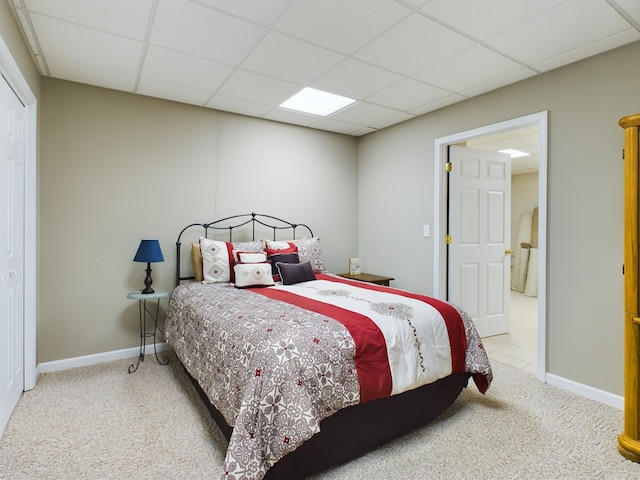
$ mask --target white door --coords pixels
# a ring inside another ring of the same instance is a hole
[[[24,332],[24,207],[25,109],[4,79],[0,76],[0,245],[0,436],[24,388],[23,362]]]
[[[470,314],[480,335],[484,337],[509,332],[510,257],[510,240],[511,168],[509,155],[495,152],[451,146],[449,160],[451,166],[449,184],[448,232],[450,236],[450,243],[448,247],[448,300],[461,307]]]

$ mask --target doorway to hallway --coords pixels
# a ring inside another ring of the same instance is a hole
[[[539,379],[544,381],[545,372],[546,296],[546,190],[547,146],[547,112],[538,113],[437,139],[435,143],[435,187],[436,221],[435,228],[436,238],[444,238],[448,232],[446,223],[449,205],[447,199],[448,192],[444,167],[449,146],[462,144],[478,148],[480,144],[487,143],[487,138],[495,137],[508,138],[514,131],[533,128],[536,132],[538,151],[537,168],[538,182],[537,186],[538,206],[538,257],[535,267],[537,297],[527,298],[519,292],[512,292],[509,296],[515,307],[511,313],[513,325],[505,336],[488,337],[485,341],[488,350],[496,348],[502,350],[501,355],[512,355],[512,363],[535,370]],[[444,242],[436,242],[434,265],[434,288],[436,295],[446,299],[448,272],[447,248]],[[535,315],[534,328],[531,324],[531,311]]]

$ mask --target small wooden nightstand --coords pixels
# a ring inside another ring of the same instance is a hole
[[[396,279],[391,277],[375,275],[366,273],[357,274],[341,273],[337,275],[345,278],[367,282],[385,286],[389,286],[389,282]]]
[[[131,364],[128,369],[129,374],[135,372],[140,364],[144,359],[146,347],[146,337],[153,338],[154,353],[158,363],[162,365],[167,365],[169,361],[168,357],[164,357],[162,362],[158,357],[156,346],[156,332],[159,331],[164,335],[158,324],[158,319],[160,299],[169,297],[170,292],[166,291],[158,291],[148,294],[143,294],[139,291],[127,293],[127,298],[139,301],[140,342],[140,347],[137,365]],[[152,332],[147,332],[146,327],[146,320],[148,314],[153,320],[154,327]],[[156,299],[155,313],[147,307],[147,301]]]

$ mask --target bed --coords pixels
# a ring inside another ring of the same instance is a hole
[[[319,240],[307,225],[288,222],[272,216],[253,213],[185,227],[177,237],[176,287],[172,293],[165,322],[166,337],[228,442],[223,480],[296,479],[303,478],[349,460],[431,421],[450,406],[471,378],[483,394],[492,382],[492,371],[482,343],[469,316],[454,305],[432,298],[392,288],[346,279],[325,271]],[[185,250],[181,245],[193,230],[199,231]],[[183,262],[192,265],[187,275],[182,273]]]

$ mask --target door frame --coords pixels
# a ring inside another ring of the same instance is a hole
[[[434,296],[440,299],[446,290],[447,276],[446,263],[446,251],[444,239],[446,233],[447,204],[446,197],[447,193],[445,164],[447,160],[447,146],[470,140],[478,137],[537,124],[538,130],[539,153],[538,212],[539,223],[538,294],[537,349],[537,378],[541,381],[546,382],[546,282],[547,234],[547,196],[548,110],[528,115],[442,137],[435,139],[434,170],[434,239]]]
[[[24,76],[20,70],[2,36],[0,36],[0,72],[19,99],[25,107],[26,120],[25,125],[25,140],[24,231],[24,243],[23,247],[24,259],[24,342],[24,390],[29,390],[35,387],[37,379],[37,352],[36,348],[37,316],[37,179],[37,100]]]

